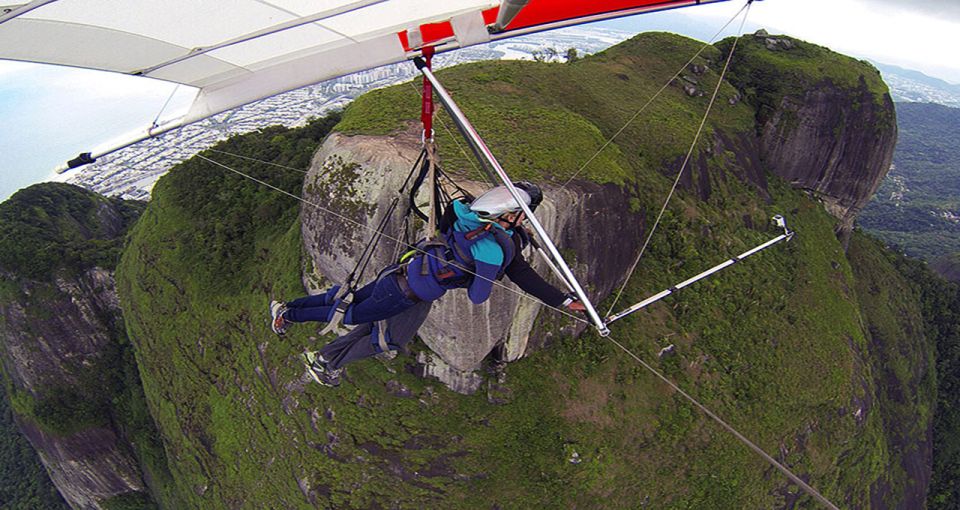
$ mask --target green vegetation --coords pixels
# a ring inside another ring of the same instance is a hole
[[[879,114],[885,110],[885,99],[888,95],[888,89],[877,69],[867,62],[859,61],[814,44],[780,35],[770,36],[747,35],[738,40],[728,80],[744,93],[744,100],[755,108],[758,129],[762,128],[771,114],[781,109],[781,103],[784,96],[802,98],[813,89],[826,85],[834,86],[836,91],[844,91],[850,95],[850,107],[857,108],[863,96],[878,106]],[[726,55],[735,38],[728,38],[718,43],[717,47]],[[772,50],[767,47],[767,40],[786,41],[786,46],[782,43],[774,43],[776,49]],[[891,116],[885,120],[891,123],[895,121]]]
[[[922,312],[921,293],[926,291],[902,273],[903,258],[883,249],[880,243],[861,234],[855,234],[850,244],[849,257],[856,276],[856,288],[870,341],[871,357],[877,388],[875,405],[883,420],[883,429],[890,448],[901,453],[901,461],[886,468],[884,486],[888,503],[905,500],[911,508],[920,506],[924,496],[912,482],[927,477],[926,452],[918,446],[926,443],[932,422],[937,390],[935,353],[937,338],[931,336],[923,321],[933,318]]]
[[[0,392],[0,506],[6,510],[64,510],[68,507],[51,482],[37,455],[25,437],[23,437],[17,428],[5,395]]]
[[[920,297],[925,337],[936,345],[937,398],[933,422],[933,473],[927,502],[930,509],[950,509],[960,507],[960,430],[960,286],[945,281],[933,273],[923,262],[888,253],[888,257]]]
[[[960,250],[949,255],[944,256],[937,259],[932,262],[930,267],[940,275],[949,281],[956,283],[960,283]]]
[[[647,33],[594,56],[566,64],[511,61],[479,62],[437,72],[439,77],[504,166],[516,179],[543,178],[562,184],[577,173],[583,165],[641,109],[702,44],[695,41],[663,33]],[[710,97],[690,97],[678,86],[670,86],[616,137],[616,143],[603,150],[578,176],[595,182],[625,184],[662,171],[668,174],[675,172],[695,133]],[[399,132],[419,117],[419,93],[415,86],[404,84],[366,94],[350,105],[337,129],[345,133],[379,135]],[[441,114],[435,128],[444,167],[483,181],[464,141],[460,141],[452,120]],[[736,133],[753,130],[753,113],[745,104],[714,109],[698,148],[705,152],[713,145],[712,136],[715,132]],[[702,90],[713,91],[719,72],[713,67],[697,79]],[[709,49],[695,63],[708,64],[721,58],[719,51]],[[722,102],[737,94],[733,86],[721,86]]]
[[[265,314],[269,299],[301,295],[302,243],[297,200],[197,158],[181,165],[159,181],[118,268],[118,284],[147,399],[169,460],[176,500],[185,508],[275,507],[302,508],[438,507],[443,508],[770,508],[815,505],[765,463],[608,342],[589,332],[575,339],[557,334],[564,319],[547,311],[540,316],[536,332],[552,331],[556,340],[545,349],[507,367],[508,404],[491,404],[482,393],[464,397],[411,374],[408,355],[386,362],[370,359],[350,366],[342,388],[333,391],[308,383],[297,355],[326,341],[304,326],[279,339],[270,332]],[[764,227],[770,215],[783,212],[800,234],[791,243],[753,258],[615,325],[614,339],[644,358],[842,506],[869,502],[876,483],[907,484],[903,472],[887,470],[901,458],[884,433],[885,414],[855,411],[878,391],[866,332],[854,272],[833,232],[834,222],[818,205],[776,178],[763,190],[730,176],[742,171],[732,153],[716,149],[718,137],[753,136],[755,111],[746,104],[728,105],[715,114],[701,143],[698,183],[708,182],[711,192],[705,201],[693,186],[680,190],[622,300],[638,300],[776,235]],[[563,183],[630,118],[700,45],[673,35],[646,34],[608,51],[567,64],[491,62],[446,69],[440,76],[513,176]],[[678,86],[672,87],[585,169],[581,178],[630,188],[639,214],[653,217],[700,120],[708,98],[687,96]],[[408,83],[361,97],[345,113],[336,130],[349,134],[416,136],[417,94]],[[326,119],[299,130],[276,128],[228,140],[229,152],[305,169],[317,144],[336,119]],[[244,160],[228,161],[212,152],[207,155],[298,197],[303,177],[294,171]],[[445,165],[468,174],[471,164],[441,124],[438,135]],[[702,59],[712,69],[696,79],[709,91],[721,53],[709,50]],[[656,352],[671,343],[677,354],[660,360]],[[725,99],[737,93],[731,85],[722,86]],[[402,384],[412,396],[390,390]],[[292,151],[276,150],[277,139]]]
[[[913,103],[897,103],[898,138],[893,167],[870,203],[859,217],[858,224],[890,245],[910,256],[930,261],[960,252],[960,162],[960,109],[935,104]]]
[[[137,492],[132,492],[119,495],[100,502],[100,504],[104,510],[157,510],[157,506],[153,501],[148,494]]]
[[[54,339],[41,338],[42,322],[49,321],[55,311],[68,310],[73,297],[49,280],[63,275],[68,281],[93,266],[109,269],[115,268],[128,229],[144,208],[146,204],[105,198],[75,186],[45,182],[22,190],[0,206],[0,230],[4,236],[0,243],[0,266],[3,270],[3,290],[0,296],[0,307],[6,315],[11,310],[23,310],[26,321],[5,323],[5,334],[28,338],[24,344],[29,348],[31,335],[56,346]],[[110,340],[94,355],[74,360],[60,359],[64,372],[47,378],[54,382],[28,390],[16,386],[10,377],[4,377],[5,392],[17,416],[49,434],[65,436],[94,427],[110,427],[128,440],[149,478],[160,486],[170,478],[165,455],[157,438],[156,426],[148,412],[133,353],[133,347],[127,339],[122,319],[104,310],[93,310],[95,323],[88,326],[110,336]]]
[[[124,237],[116,235],[125,231],[139,215],[145,204],[106,198],[73,185],[54,183],[43,183],[20,190],[0,206],[0,268],[23,277],[38,280],[50,280],[60,268],[75,274],[94,266],[110,269],[116,267]]]

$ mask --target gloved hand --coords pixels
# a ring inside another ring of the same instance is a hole
[[[564,305],[570,310],[576,312],[585,312],[586,308],[576,295],[568,292],[567,296],[567,300]]]

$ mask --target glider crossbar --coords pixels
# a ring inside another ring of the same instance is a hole
[[[147,75],[162,68],[221,49],[309,24],[315,23],[371,6],[382,3],[387,0],[360,0],[333,9],[329,9],[312,15],[295,19],[269,27],[225,41],[208,46],[191,49],[188,53],[172,59],[132,73],[134,75]]]
[[[544,228],[530,208],[522,198],[509,176],[505,171],[469,121],[434,75],[427,67],[423,58],[417,57],[414,62],[423,75],[430,81],[441,102],[453,119],[464,136],[494,171],[499,179],[508,190],[526,215],[531,225],[540,238],[563,275],[566,282],[573,290],[586,309],[588,315],[601,336],[609,336],[609,330],[573,273],[566,263]]]
[[[668,296],[679,290],[708,277],[751,256],[783,241],[789,241],[796,234],[788,228],[782,215],[775,215],[773,220],[777,226],[783,228],[784,233],[741,254],[711,268],[697,275],[660,292],[616,314],[609,316],[606,320],[607,325],[636,312]]]

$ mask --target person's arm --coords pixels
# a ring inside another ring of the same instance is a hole
[[[477,261],[475,267],[477,271],[468,288],[468,297],[474,304],[478,304],[482,303],[488,299],[492,290],[493,282],[497,276],[499,266]]]
[[[523,257],[518,247],[513,260],[506,270],[505,275],[523,291],[532,295],[551,307],[569,307],[576,310],[575,305],[580,305],[576,300],[544,280],[530,265]]]

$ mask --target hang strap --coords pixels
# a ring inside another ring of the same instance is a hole
[[[432,142],[434,138],[432,124],[434,110],[432,83],[424,76],[423,83],[422,105],[421,112],[421,121],[423,125],[423,134],[422,136],[424,143]],[[428,69],[432,69],[432,57],[435,49],[431,46],[425,46],[421,51],[425,64]]]

